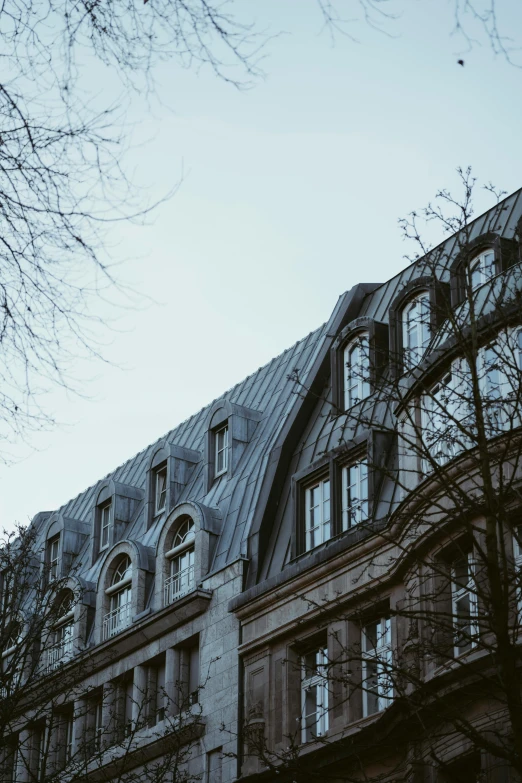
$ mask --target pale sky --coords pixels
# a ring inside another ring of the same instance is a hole
[[[425,1],[396,3],[403,17],[388,26],[393,38],[356,25],[359,44],[340,36],[332,46],[313,0],[248,0],[239,6],[272,32],[289,31],[270,42],[263,65],[266,76],[247,91],[237,91],[204,69],[197,74],[166,63],[157,74],[162,104],[134,104],[136,148],[132,160],[135,175],[150,199],[160,198],[184,174],[179,191],[142,226],[119,225],[111,229],[109,252],[122,277],[152,301],[120,313],[104,353],[109,363],[78,366],[84,398],[57,392],[48,396],[46,404],[62,425],[13,448],[15,464],[0,467],[0,520],[3,527],[27,521],[38,511],[54,510],[328,319],[339,295],[358,282],[385,281],[406,265],[397,219],[426,204],[439,188],[456,186],[455,167],[472,165],[477,176],[510,192],[522,186],[521,130],[522,126],[522,70],[493,55],[486,44],[462,55],[463,43],[451,35],[451,3]],[[511,30],[522,30],[522,3],[506,0],[500,5]],[[493,203],[484,193],[477,202],[477,214]]]

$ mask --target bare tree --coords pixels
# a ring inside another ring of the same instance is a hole
[[[37,546],[37,524],[5,536],[0,553],[1,594],[0,633],[0,780],[4,783],[59,783],[64,780],[121,783],[194,783],[201,778],[190,766],[196,743],[203,730],[201,707],[182,681],[169,688],[160,682],[137,684],[124,675],[101,687],[93,683],[93,674],[112,660],[109,653],[95,655],[77,638],[74,628],[87,638],[93,615],[79,588],[71,590],[72,567],[68,578],[58,579],[52,553],[40,553]],[[204,690],[205,680],[198,687]]]
[[[520,237],[501,238],[498,225],[507,207],[493,187],[487,187],[499,199],[481,232],[478,246],[472,208],[476,183],[470,170],[459,171],[464,195],[457,199],[444,189],[426,209],[400,222],[405,237],[414,241],[417,287],[403,299],[397,325],[397,341],[385,358],[364,334],[355,347],[359,355],[345,355],[345,388],[353,398],[335,402],[327,389],[317,403],[342,448],[373,428],[386,445],[377,459],[369,451],[352,466],[360,473],[343,486],[343,529],[373,543],[363,546],[360,565],[355,548],[346,591],[326,587],[320,602],[311,589],[295,593],[295,601],[306,605],[299,624],[323,630],[320,643],[305,650],[296,635],[294,657],[285,661],[287,676],[304,693],[294,730],[276,747],[271,739],[264,704],[248,693],[244,737],[246,757],[260,759],[259,779],[361,781],[409,780],[480,781],[522,780],[521,622],[522,618],[522,527],[520,523],[520,490],[522,478],[522,346]],[[421,220],[436,221],[452,238],[434,248],[422,243]],[[332,739],[329,722],[343,712],[351,717]],[[367,478],[372,473],[374,497],[368,497]],[[295,375],[298,394],[310,393]],[[315,755],[304,752],[309,742],[317,743]],[[356,732],[353,720],[368,719]],[[389,488],[380,498],[380,486]]]

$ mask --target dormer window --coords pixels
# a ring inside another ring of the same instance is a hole
[[[47,652],[47,670],[51,671],[57,668],[60,664],[64,664],[72,657],[73,651],[74,615],[74,597],[72,592],[68,591],[58,605],[56,612],[56,617],[51,635],[51,646]]]
[[[215,451],[215,469],[214,473],[215,477],[219,476],[227,472],[228,466],[228,424],[215,431],[214,435]]]
[[[430,305],[428,292],[423,292],[407,303],[402,311],[403,353],[403,362],[405,369],[412,369],[419,363],[427,348],[431,338],[430,317]]]
[[[155,473],[155,510],[156,514],[162,513],[166,506],[167,484],[167,467],[165,466],[158,469]]]
[[[47,541],[47,554],[48,576],[50,582],[54,581],[58,578],[59,560],[60,540],[60,536],[58,535]]]
[[[305,510],[305,548],[308,552],[331,538],[332,533],[331,520],[330,485],[330,479],[325,477],[324,479],[316,481],[315,483],[305,488],[304,496]]]
[[[166,553],[166,559],[170,561],[169,574],[164,586],[164,605],[167,606],[194,588],[195,582],[194,557],[195,552],[194,547],[195,532],[194,523],[191,518],[187,518],[181,524],[173,539],[173,548]]]
[[[108,547],[110,539],[111,513],[112,503],[108,502],[100,508],[100,551]]]
[[[368,466],[366,461],[359,461],[342,469],[343,500],[342,505],[343,530],[345,531],[350,529],[354,526],[368,519]]]
[[[496,274],[496,267],[494,250],[491,248],[481,253],[470,262],[469,268],[469,272],[471,287],[474,290],[491,278]]]
[[[344,350],[344,364],[345,368],[344,383],[344,399],[345,409],[347,410],[370,394],[369,375],[369,343],[367,334],[361,334],[347,344]]]
[[[115,569],[110,585],[105,592],[109,595],[109,601],[110,611],[105,615],[103,623],[103,640],[107,639],[120,632],[130,625],[132,610],[132,567],[130,558],[125,554],[119,561]]]

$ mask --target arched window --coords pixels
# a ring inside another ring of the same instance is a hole
[[[194,569],[194,546],[195,530],[193,521],[189,516],[180,525],[173,539],[173,548],[165,554],[170,563],[169,576],[164,583],[164,605],[167,606],[194,588],[195,584]]]
[[[344,386],[344,395],[345,409],[347,410],[370,394],[369,375],[369,347],[368,336],[365,334],[361,334],[347,344],[344,350],[344,363],[345,367]]]
[[[488,249],[472,259],[469,265],[469,271],[471,286],[472,289],[476,289],[496,274],[495,255],[493,249]]]
[[[67,590],[57,604],[53,618],[52,632],[50,636],[51,645],[47,652],[47,667],[48,671],[52,671],[59,665],[64,663],[72,657],[73,651],[74,611],[74,596],[71,590]]]
[[[430,311],[429,296],[427,292],[423,292],[407,303],[402,311],[403,351],[403,360],[405,369],[410,369],[416,366],[427,349],[431,337],[430,318]]]
[[[103,639],[107,639],[118,633],[130,625],[131,620],[132,594],[132,566],[130,558],[125,554],[117,563],[110,585],[105,592],[109,595],[109,603],[110,611],[105,615],[103,625]]]

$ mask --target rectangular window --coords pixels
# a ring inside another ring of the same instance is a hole
[[[110,537],[111,515],[111,501],[100,508],[100,550],[104,549],[109,546]]]
[[[312,549],[331,538],[330,489],[330,483],[329,479],[324,479],[319,481],[315,484],[306,488],[304,493],[305,511],[305,548],[307,552]]]
[[[71,760],[73,756],[74,725],[73,713],[71,712],[64,716],[64,720],[65,749],[65,764],[68,764]]]
[[[155,478],[156,478],[155,487],[155,510],[157,514],[166,508],[167,485],[167,468],[166,466],[156,471]]]
[[[58,578],[59,558],[59,549],[60,539],[59,535],[51,539],[47,543],[47,558],[49,581],[53,581]]]
[[[301,657],[301,739],[303,743],[312,741],[317,737],[324,736],[328,730],[328,654],[326,648],[320,648],[309,652]]]
[[[228,468],[228,424],[214,433],[215,449],[215,466],[214,475],[218,476],[226,472]]]
[[[522,622],[522,525],[518,525],[514,532],[513,539],[513,549],[516,578],[516,598],[518,610],[519,624]]]
[[[451,568],[452,607],[454,630],[454,655],[458,656],[471,650],[476,644],[478,632],[477,618],[478,614],[477,599],[474,574],[475,566],[471,552],[460,556],[453,561]]]
[[[363,716],[366,717],[381,711],[391,704],[393,697],[393,685],[391,677],[392,661],[391,632],[391,622],[389,617],[383,617],[365,625],[362,629],[363,675],[362,685],[363,693]]]
[[[188,683],[189,705],[193,705],[199,702],[200,669],[199,662],[199,644],[197,644],[188,649],[188,663],[189,667],[188,676]]]
[[[206,777],[207,783],[222,783],[222,747],[212,751],[207,754],[207,775]]]
[[[366,461],[361,461],[349,466],[345,466],[342,471],[342,490],[343,494],[342,505],[343,530],[349,530],[354,526],[368,519],[368,467]]]
[[[94,748],[96,752],[101,751],[102,747],[104,730],[103,723],[103,699],[101,696],[93,703],[94,731]]]
[[[155,674],[156,675],[154,708],[154,721],[157,723],[165,719],[165,704],[166,700],[165,683],[165,661],[163,663],[157,666]]]

